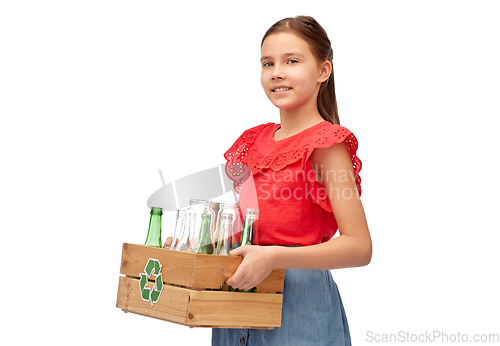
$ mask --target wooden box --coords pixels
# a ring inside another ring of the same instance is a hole
[[[120,273],[126,276],[120,276],[116,306],[126,312],[131,312],[192,327],[233,328],[272,328],[281,326],[282,295],[284,280],[284,270],[274,270],[257,288],[256,293],[219,291],[224,282],[232,276],[241,262],[242,257],[193,254],[165,249],[124,243],[123,248]]]

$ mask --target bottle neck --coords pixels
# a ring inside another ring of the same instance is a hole
[[[259,215],[259,213],[257,209],[254,209],[248,208],[246,213],[245,218],[258,219]]]
[[[152,207],[151,210],[150,214],[153,216],[153,215],[157,215],[161,216],[163,214],[162,209],[163,208]]]
[[[162,213],[162,209],[153,207],[150,213],[151,214],[150,219],[147,238],[145,244],[143,244],[147,246],[162,247],[161,236]]]
[[[196,205],[210,205],[211,203],[210,201],[204,200],[195,199],[191,199],[190,202],[189,202],[191,206]]]

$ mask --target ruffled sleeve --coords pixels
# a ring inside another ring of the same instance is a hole
[[[225,170],[228,177],[234,181],[234,187],[236,192],[239,193],[242,185],[247,176],[252,173],[248,165],[248,155],[253,152],[252,146],[260,132],[268,126],[272,125],[272,122],[254,127],[243,132],[243,133],[234,143],[231,147],[224,155],[227,162]]]
[[[352,163],[355,182],[359,196],[361,196],[361,179],[359,173],[363,165],[357,156],[358,142],[354,134],[346,128],[339,125],[330,125],[321,128],[314,132],[311,139],[311,143],[308,149],[307,153],[304,157],[304,161],[308,161],[314,149],[319,148],[327,148],[340,143],[344,142],[350,156]],[[325,189],[323,185],[315,180],[313,182],[320,191],[316,194],[317,198],[316,202],[326,210],[331,211],[331,206]]]

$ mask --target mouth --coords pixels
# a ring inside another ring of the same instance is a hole
[[[287,91],[293,89],[290,87],[278,87],[271,90],[273,92],[282,92]]]

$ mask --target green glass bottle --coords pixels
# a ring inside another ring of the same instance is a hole
[[[210,214],[205,214],[205,213],[201,215],[201,223],[197,243],[195,248],[194,253],[199,254],[213,254],[213,249],[211,237],[211,230],[212,218]]]
[[[254,242],[254,238],[257,232],[258,225],[257,221],[259,217],[259,210],[252,208],[247,208],[246,214],[244,218],[243,230],[241,234],[240,246],[248,245],[252,245]],[[253,293],[257,292],[255,287],[249,290],[237,290],[237,292],[249,292]]]
[[[162,208],[151,207],[150,218],[148,233],[146,241],[144,245],[149,246],[158,247],[162,248],[161,230],[162,220],[162,213],[163,215]]]
[[[252,245],[253,243],[254,236],[257,230],[257,225],[256,221],[258,220],[259,214],[258,209],[248,208],[244,219],[243,230],[241,236],[240,242],[240,246],[248,245]]]

